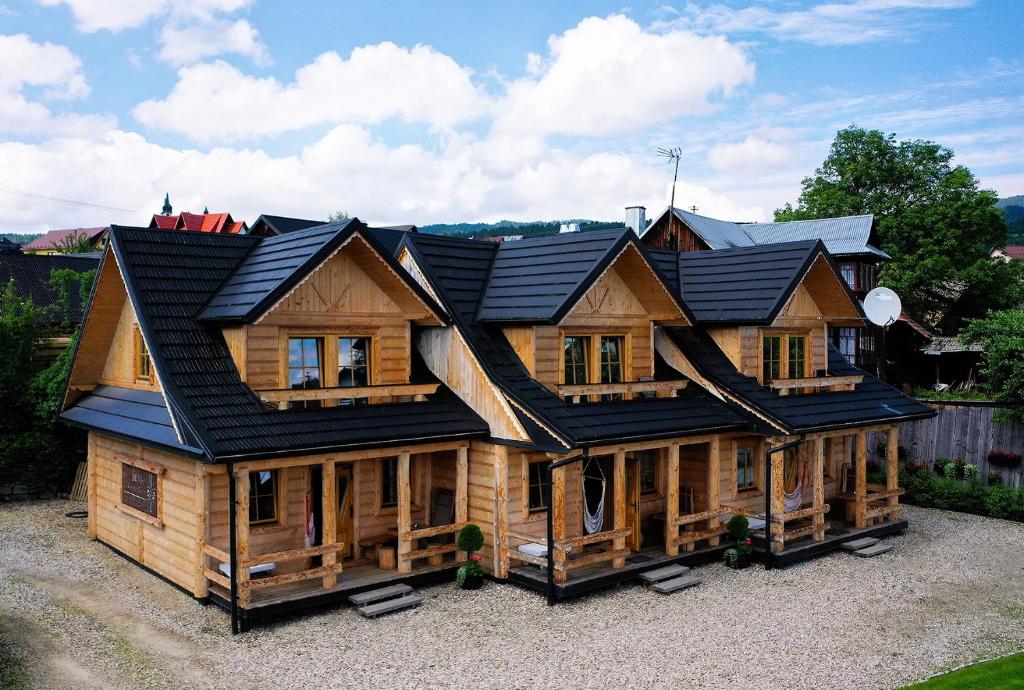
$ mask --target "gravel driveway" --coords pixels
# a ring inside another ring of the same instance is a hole
[[[541,596],[511,586],[488,583],[480,592],[457,592],[449,586],[426,587],[421,608],[370,621],[347,608],[308,614],[231,637],[227,615],[213,606],[205,607],[86,537],[85,521],[63,517],[82,504],[56,501],[0,507],[0,686],[80,688],[457,687],[488,688],[605,687],[894,688],[954,666],[1024,648],[1024,524],[912,507],[906,510],[912,526],[905,536],[889,538],[896,549],[870,561],[839,553],[781,571],[731,571],[718,564],[701,568],[702,586],[666,597],[630,585],[549,608]]]

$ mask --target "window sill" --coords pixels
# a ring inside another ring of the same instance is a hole
[[[273,524],[268,524],[250,525],[249,531],[251,535],[256,535],[273,534],[285,532],[295,529],[294,527],[277,523]]]
[[[142,521],[158,529],[163,529],[163,522],[159,518],[152,516],[137,509],[121,503],[116,506],[119,511],[125,514]]]

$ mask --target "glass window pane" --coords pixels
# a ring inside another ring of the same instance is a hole
[[[317,340],[312,338],[303,339],[303,358],[306,366],[318,366],[319,362],[319,354],[317,344]]]
[[[301,366],[302,360],[301,341],[298,339],[289,339],[289,366]]]

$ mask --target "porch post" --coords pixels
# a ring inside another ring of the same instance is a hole
[[[823,437],[819,437],[814,440],[813,447],[813,460],[812,464],[814,485],[813,492],[813,508],[818,509],[824,508],[824,468],[825,460],[824,453],[825,441]],[[825,536],[825,513],[815,513],[812,517],[813,531],[812,536],[815,541],[823,541]]]
[[[784,494],[784,452],[771,453],[768,459],[770,464],[771,480],[771,494],[769,498],[771,504],[772,522],[766,526],[770,549],[772,553],[781,553],[784,549],[784,519],[785,515]],[[773,446],[778,445],[772,442]]]
[[[679,470],[680,448],[679,443],[673,443],[667,448],[666,488],[665,492],[666,502],[665,527],[665,544],[666,554],[671,556],[678,555],[679,549],[677,541],[679,530],[676,521],[679,516]]]
[[[626,527],[626,483],[625,450],[621,448],[616,450],[614,464],[614,494],[613,529],[617,530]],[[613,550],[618,551],[626,548],[626,537],[618,537],[613,540]],[[625,557],[613,559],[612,564],[613,568],[622,568],[625,564]]]
[[[321,483],[322,493],[322,546],[330,547],[337,543],[337,513],[338,509],[336,489],[337,485],[335,463],[332,458],[322,463],[322,479]],[[323,588],[332,589],[337,585],[337,576],[333,569],[337,562],[337,551],[333,548],[328,548],[323,552],[321,562],[327,573],[322,580]],[[331,569],[328,573],[327,569]]]
[[[866,481],[867,446],[866,433],[862,430],[857,432],[856,437],[855,480],[855,527],[861,529],[867,527],[866,510],[866,496],[867,492]]]
[[[249,604],[251,593],[249,587],[250,574],[248,565],[249,555],[249,514],[250,492],[249,470],[243,469],[237,472],[235,476],[236,489],[235,487],[236,501],[234,508],[236,512],[236,542],[235,557],[237,561],[234,567],[239,604]]]
[[[565,552],[555,546],[565,538],[566,522],[565,499],[565,476],[566,468],[562,466],[552,470],[551,503],[553,534],[553,541],[548,546],[554,556],[555,566],[554,579],[556,583],[562,583],[566,581],[565,562]]]
[[[708,511],[717,511],[721,508],[720,495],[721,478],[720,463],[720,436],[714,435],[709,443],[708,458],[708,483]],[[720,524],[720,517],[716,515],[708,520],[708,528],[713,530],[718,528]],[[707,539],[710,546],[718,546],[720,542],[720,535],[713,535]]]
[[[887,431],[887,459],[886,486],[887,492],[895,492],[898,488],[898,479],[899,426],[895,425]],[[897,508],[899,504],[899,496],[891,495],[887,499],[889,510],[886,519],[896,522],[900,517],[901,510]]]
[[[207,566],[207,558],[204,549],[209,540],[208,528],[209,518],[209,479],[205,466],[197,463],[195,478],[194,492],[195,510],[194,514],[197,546],[196,550],[197,554],[193,592],[194,597],[202,599],[208,596],[209,582],[205,574]]]
[[[411,499],[410,476],[410,452],[401,452],[398,458],[397,496],[398,502],[398,537],[397,570],[401,573],[408,573],[412,571],[412,563],[406,556],[411,550],[411,544],[408,535],[411,530]]]
[[[494,543],[493,567],[495,577],[502,578],[507,578],[509,569],[508,542],[508,497],[509,475],[509,456],[508,447],[504,445],[496,445],[494,453],[494,480],[495,488],[494,525],[493,539]]]
[[[461,524],[467,522],[468,508],[468,446],[462,446],[457,449],[456,466],[455,519],[456,524]],[[456,561],[466,561],[466,553],[457,550],[456,555]]]

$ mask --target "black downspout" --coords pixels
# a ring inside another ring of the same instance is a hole
[[[798,446],[805,441],[802,435],[798,438],[767,450],[765,468],[766,478],[765,543],[765,569],[770,570],[773,566],[772,536],[771,532],[772,520],[772,485],[771,458],[773,454],[784,451],[792,447]]]
[[[229,538],[230,600],[231,622],[232,634],[238,634],[242,632],[238,613],[237,600],[238,596],[236,574],[237,563],[236,552],[236,530],[237,526],[236,489],[233,472],[233,463],[229,462],[227,466],[229,505]]]
[[[553,481],[553,470],[589,458],[589,448],[584,448],[582,455],[547,464],[546,475],[549,497],[546,524],[547,522],[547,597],[548,605],[553,607],[557,602],[557,598],[554,580],[553,533],[553,495],[552,491]]]

